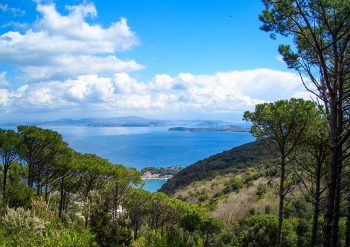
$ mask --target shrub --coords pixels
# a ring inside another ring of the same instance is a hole
[[[257,188],[256,195],[258,200],[260,200],[267,192],[267,186],[263,184],[259,184]]]
[[[7,213],[2,217],[1,222],[3,229],[4,233],[8,236],[9,243],[10,243],[14,246],[29,246],[34,245],[41,240],[43,235],[43,231],[47,223],[34,215],[31,211],[20,208],[14,209],[7,209]]]
[[[276,245],[276,236],[278,223],[278,219],[276,216],[272,215],[261,214],[252,216],[246,218],[241,222],[240,227],[237,233],[237,236],[235,241],[237,246],[244,247],[268,247]],[[282,246],[287,247],[295,247],[297,242],[297,236],[291,224],[286,220],[284,222],[282,232]]]

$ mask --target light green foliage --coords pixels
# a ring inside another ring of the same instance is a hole
[[[151,230],[147,232],[147,233],[134,243],[133,244],[134,247],[170,247],[167,242],[167,241],[166,237],[162,236],[160,232],[159,231]]]
[[[91,246],[94,241],[94,236],[91,232],[87,230],[79,231],[73,228],[64,228],[59,230],[53,229],[48,230],[46,235],[43,240],[41,246],[46,247],[82,247]]]
[[[33,239],[34,241],[38,241],[42,238],[44,229],[47,223],[34,215],[31,211],[25,209],[20,207],[21,208],[14,209],[8,208],[6,214],[2,217],[1,222],[4,232],[9,238],[9,242],[16,246],[25,246],[28,242],[29,239]]]

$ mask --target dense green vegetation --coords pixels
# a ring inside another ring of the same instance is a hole
[[[139,188],[142,184],[139,171],[114,164],[93,154],[80,154],[71,150],[58,133],[33,126],[18,126],[17,131],[0,130],[1,182],[0,238],[1,246],[190,246],[261,246],[292,247],[297,246],[350,247],[350,181],[349,177],[350,137],[349,111],[350,39],[350,0],[264,0],[264,9],[260,16],[263,30],[270,33],[273,39],[277,34],[291,37],[294,45],[280,45],[279,51],[287,65],[299,73],[307,90],[316,97],[315,102],[298,99],[282,100],[256,105],[254,111],[244,113],[244,119],[252,124],[250,131],[259,140],[208,158],[182,170],[161,189],[174,198],[160,192],[150,193]]]
[[[220,222],[212,217],[204,210],[195,205],[191,206],[184,202],[177,199],[172,199],[160,192],[152,193],[140,189],[142,185],[141,174],[134,169],[115,164],[92,154],[81,154],[74,151],[63,141],[61,135],[53,131],[32,126],[18,126],[17,131],[7,130],[0,130],[1,181],[0,246],[183,246],[206,246],[218,240],[221,232],[225,230]],[[193,229],[189,227],[186,221],[190,214],[198,217]]]
[[[327,133],[327,121],[322,112],[322,108],[317,108],[315,103],[299,99],[291,99],[257,105],[254,112],[245,112],[244,119],[252,122],[251,133],[257,137],[259,141],[248,144],[214,156],[185,168],[171,180],[162,189],[174,197],[180,198],[191,203],[198,203],[202,206],[208,208],[213,216],[220,219],[233,235],[233,242],[238,246],[321,246],[321,242],[325,238],[323,232],[325,208],[325,191],[327,187],[327,172],[326,165],[330,159],[331,153],[328,145],[329,137]],[[345,246],[347,233],[345,222],[349,222],[345,197],[340,208],[338,233],[340,246]],[[205,176],[196,177],[193,181],[186,180],[188,174],[196,176],[196,172],[201,166],[205,166]],[[345,183],[340,192],[345,195],[349,192]],[[227,153],[233,154],[230,160],[239,160],[238,162],[227,162]],[[263,148],[263,155],[256,157],[259,148]],[[244,162],[240,164],[240,157],[245,157]],[[249,159],[249,154],[253,154],[254,159]],[[239,149],[242,153],[234,154]],[[254,153],[251,147],[256,148]]]

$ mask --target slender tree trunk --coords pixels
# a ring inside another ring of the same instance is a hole
[[[115,220],[117,217],[118,211],[117,213],[118,209],[118,188],[116,187],[114,192],[113,207],[113,216]]]
[[[64,177],[61,178],[60,191],[60,196],[59,211],[59,216],[62,220],[63,216],[64,202]]]
[[[134,240],[137,240],[138,236],[138,227],[139,221],[138,216],[135,220],[134,225]]]
[[[316,183],[314,203],[313,219],[312,228],[311,242],[310,247],[315,247],[316,245],[317,235],[318,227],[318,223],[320,208],[319,210],[320,204],[320,190],[321,168],[321,164],[318,164],[318,167],[316,177]]]
[[[62,211],[67,212],[68,212],[69,198],[67,195],[67,193],[68,192],[64,191],[64,208],[63,206],[64,210]]]
[[[337,180],[336,185],[335,200],[334,205],[333,220],[332,239],[331,246],[334,247],[338,247],[339,245],[339,226],[340,210],[341,190],[341,166],[339,166],[337,172]]]
[[[48,204],[48,197],[49,193],[48,188],[48,182],[46,179],[45,190],[45,202],[47,206]]]
[[[209,235],[207,232],[206,236],[205,240],[206,238],[205,243],[205,247],[208,247],[209,245]]]
[[[87,194],[87,199],[86,203],[87,207],[87,213],[85,219],[85,226],[87,229],[89,221],[90,217],[90,211],[91,211],[90,207],[90,203],[89,192]]]
[[[28,186],[31,188],[33,188],[33,164],[30,160],[28,163]]]
[[[285,158],[286,157],[282,156],[281,161],[281,170],[279,194],[279,208],[278,221],[278,225],[277,240],[276,245],[277,247],[281,247],[282,232],[283,220],[283,215],[284,199],[285,195],[284,194],[284,190],[285,172]]]
[[[344,247],[350,247],[350,189],[349,187],[348,196],[347,214],[346,224],[345,235]]]
[[[42,183],[41,178],[41,174],[37,169],[37,196],[40,196],[41,195]]]
[[[7,179],[7,175],[9,167],[8,164],[4,164],[3,180],[3,199],[6,203],[6,193]]]

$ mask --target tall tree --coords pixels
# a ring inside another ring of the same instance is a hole
[[[61,135],[54,131],[46,129],[39,128],[35,126],[18,126],[18,131],[20,138],[20,155],[28,167],[28,186],[32,188],[35,186],[38,195],[41,195],[43,186],[48,183],[54,169],[62,155],[66,154],[68,147],[67,143],[63,142]]]
[[[6,199],[7,176],[12,164],[18,160],[18,152],[19,144],[20,140],[18,135],[15,131],[11,130],[4,130],[0,129],[0,155],[2,159],[2,163],[3,167],[2,166],[3,174],[3,198],[5,202],[7,200]]]
[[[295,167],[295,172],[301,180],[302,191],[308,192],[306,194],[312,198],[313,210],[312,229],[311,234],[310,247],[315,247],[317,238],[319,217],[321,210],[321,200],[326,188],[325,181],[327,171],[326,168],[326,163],[329,158],[329,150],[328,141],[329,137],[327,131],[326,120],[322,114],[320,113],[319,117],[314,118],[310,124],[306,136],[306,140],[302,148],[302,154],[297,161],[298,161]]]
[[[324,106],[328,122],[331,156],[328,167],[327,190],[327,201],[323,234],[323,247],[338,246],[339,219],[341,188],[342,161],[344,157],[344,144],[349,139],[350,131],[349,118],[344,118],[344,111],[349,111],[349,105],[346,103],[350,93],[349,87],[350,39],[350,0],[263,0],[265,8],[259,18],[263,23],[262,30],[270,32],[273,39],[278,34],[292,37],[294,44],[293,48],[289,45],[280,45],[279,50],[288,66],[299,72],[306,88],[318,98]]]
[[[96,190],[100,189],[105,185],[108,174],[109,169],[111,165],[107,160],[93,154],[84,154],[79,156],[76,161],[77,168],[79,171],[80,186],[79,190],[81,195],[85,201],[86,212],[85,217],[85,222],[87,228],[91,212],[90,204],[91,200],[90,193],[92,190]]]
[[[303,135],[307,127],[308,122],[317,114],[317,109],[313,102],[300,99],[293,99],[289,100],[282,100],[271,103],[257,104],[254,112],[244,112],[244,119],[252,123],[251,132],[256,137],[269,148],[269,149],[279,160],[280,175],[279,196],[279,215],[278,230],[276,238],[277,247],[281,247],[281,238],[283,219],[283,210],[285,197],[289,191],[285,185],[287,175],[286,172],[287,165],[291,163],[295,158],[296,148],[304,142]]]
[[[151,195],[151,193],[147,191],[142,190],[132,188],[134,189],[129,190],[127,198],[127,200],[125,200],[123,205],[126,210],[129,217],[132,225],[133,227],[133,235],[135,241],[138,237],[138,232],[141,220],[147,213],[149,206],[149,202]]]

